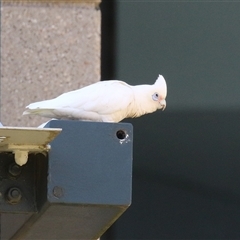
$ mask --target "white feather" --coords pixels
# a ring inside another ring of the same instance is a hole
[[[154,85],[144,85],[132,86],[122,81],[114,80],[106,81],[102,81],[77,90],[65,93],[53,99],[33,103],[27,106],[26,111],[22,114],[34,114],[50,118],[65,119],[90,120],[91,121],[118,122],[127,117],[137,117],[147,113],[155,112],[158,109],[165,108],[166,103],[165,100],[167,93],[167,89],[165,80],[160,74]],[[152,96],[156,91],[161,97],[161,103],[153,100]]]

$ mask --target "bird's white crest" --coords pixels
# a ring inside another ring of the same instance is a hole
[[[122,81],[115,80],[103,81],[93,84],[77,90],[65,93],[53,99],[33,103],[27,106],[23,114],[28,114],[39,115],[44,117],[60,119],[68,119],[83,120],[109,122],[118,122],[125,118],[138,117],[142,115],[156,111],[158,109],[163,109],[166,107],[166,103],[165,99],[167,94],[167,88],[166,81],[160,74],[154,85],[142,85],[132,86]],[[152,97],[154,93],[158,97],[154,101]]]
[[[167,85],[165,80],[163,76],[161,75],[159,75],[157,81],[156,79],[155,85],[159,86],[160,87],[164,98],[166,98],[167,94]]]

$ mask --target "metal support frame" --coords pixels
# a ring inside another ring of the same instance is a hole
[[[2,180],[0,185],[1,199],[1,237],[6,239],[10,238],[17,239],[98,239],[107,229],[131,204],[132,172],[132,145],[133,137],[131,124],[123,123],[102,123],[52,120],[47,124],[46,128],[61,128],[62,132],[50,143],[51,148],[48,155],[40,154],[30,154],[27,163],[21,167],[15,163],[13,153],[0,152],[0,175]],[[6,224],[16,223],[12,230]]]

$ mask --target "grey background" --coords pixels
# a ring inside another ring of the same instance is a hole
[[[171,1],[167,2],[163,1],[117,1],[117,37],[116,60],[116,77],[135,84],[148,82],[151,83],[156,79],[159,73],[166,78],[168,85],[167,111],[182,109],[211,108],[238,108],[240,103],[239,99],[240,77],[239,65],[240,61],[240,2],[211,2],[187,1],[183,2]]]
[[[239,96],[240,82],[240,1],[115,1],[115,64],[114,78],[124,80],[130,84],[153,83],[160,72],[165,78],[168,85],[167,107],[164,113],[160,111],[137,119],[124,120],[132,123],[134,127],[133,190],[132,205],[105,235],[102,239],[240,239],[240,175],[240,113],[239,108],[240,100]]]

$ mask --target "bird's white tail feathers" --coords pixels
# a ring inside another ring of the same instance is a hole
[[[23,115],[36,114],[42,113],[46,112],[47,113],[51,111],[51,109],[28,109],[24,111],[23,114]]]
[[[24,110],[23,115],[39,115],[47,117],[54,117],[52,113],[52,112],[57,106],[56,107],[52,98],[51,100],[47,100],[39,102],[36,102],[31,104],[27,106],[25,112]]]
[[[40,115],[44,117],[48,117],[50,118],[54,117],[53,112],[54,109],[42,109],[38,108],[36,109],[30,109],[30,108],[26,110],[23,113],[23,115]]]

